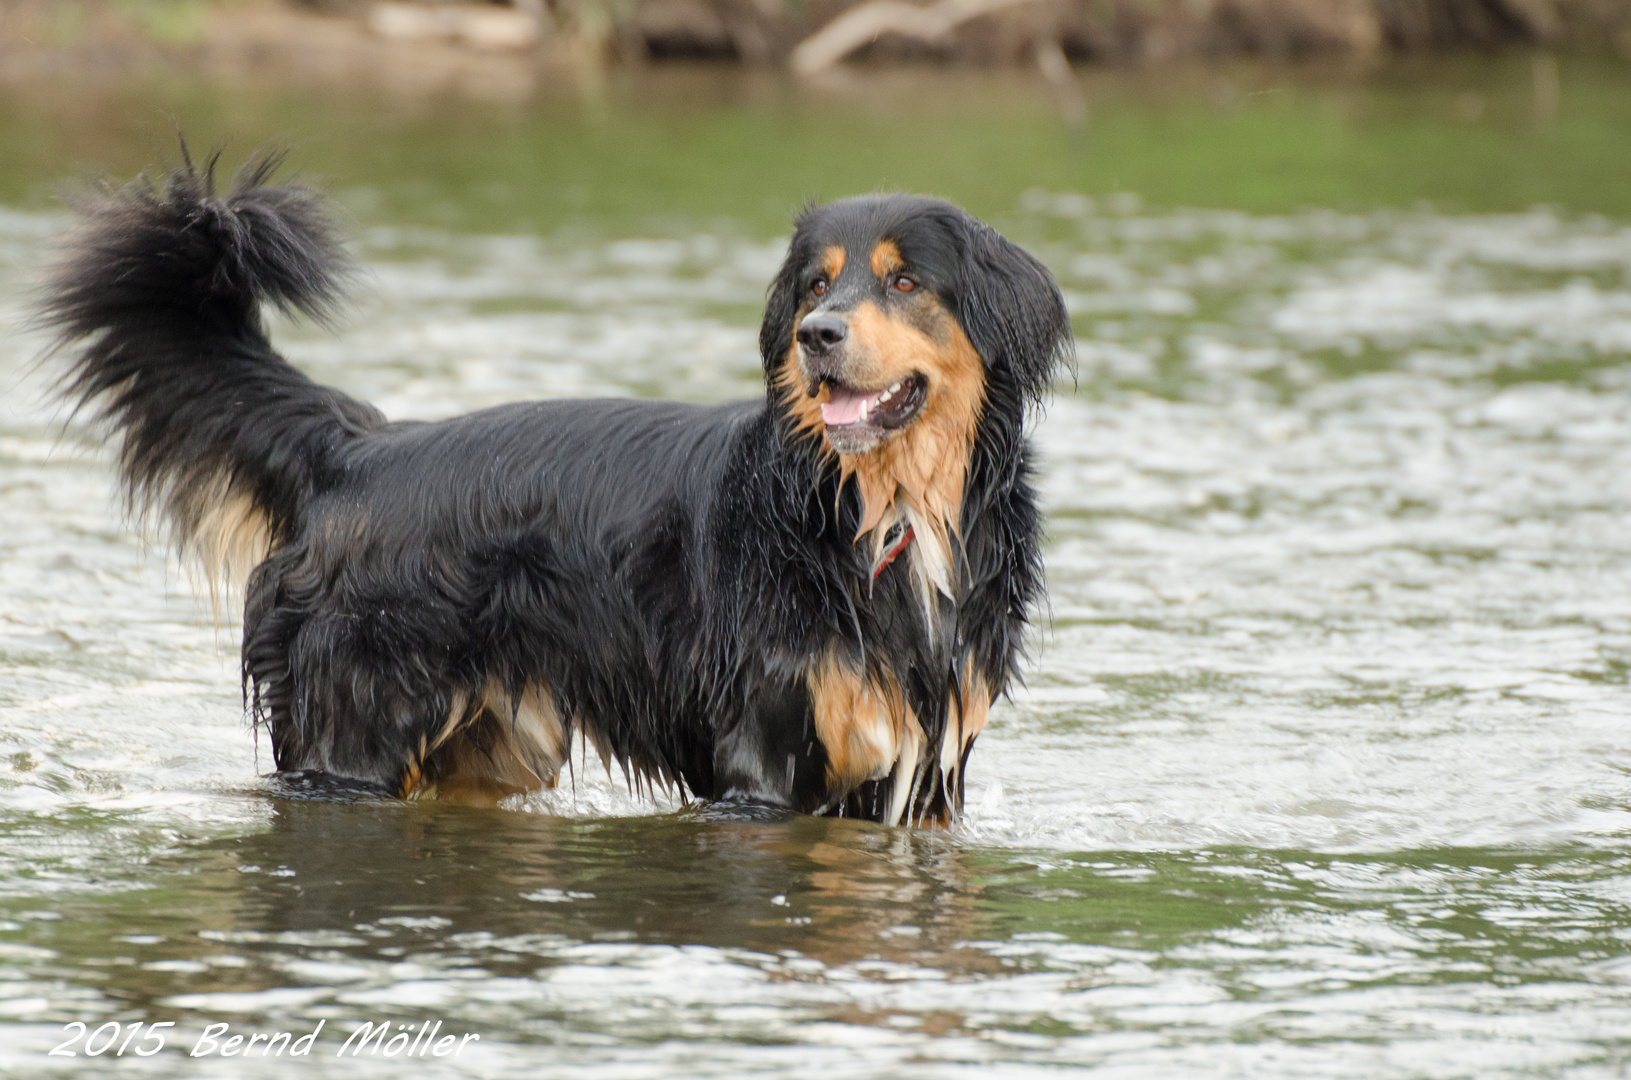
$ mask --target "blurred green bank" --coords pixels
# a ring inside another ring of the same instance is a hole
[[[1537,53],[1404,59],[1372,64],[1280,66],[1259,63],[1079,72],[1086,118],[1068,123],[1056,95],[1034,72],[923,67],[856,68],[816,83],[720,65],[662,65],[607,73],[602,82],[500,103],[456,97],[152,76],[94,87],[44,80],[0,90],[0,202],[35,207],[48,206],[61,179],[86,171],[123,177],[174,156],[178,125],[199,149],[225,145],[230,162],[265,143],[286,143],[299,170],[339,193],[364,222],[411,222],[490,232],[583,229],[617,236],[729,221],[734,228],[766,236],[779,232],[802,202],[888,187],[937,192],[983,215],[1001,217],[1028,191],[1136,198],[1148,208],[1200,207],[1276,213],[1311,206],[1358,210],[1426,204],[1445,212],[1515,211],[1542,204],[1572,213],[1631,216],[1631,63]]]

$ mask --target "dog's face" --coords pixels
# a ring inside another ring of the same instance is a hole
[[[818,408],[803,407],[803,416],[818,416],[826,442],[839,454],[858,454],[873,450],[918,422],[930,406],[966,406],[968,402],[945,402],[949,395],[978,396],[981,383],[978,357],[944,300],[954,277],[947,247],[931,219],[918,217],[897,222],[883,235],[861,215],[829,214],[813,234],[815,256],[800,266],[800,300],[782,378],[791,393],[803,392]]]
[[[802,215],[786,261],[772,288],[760,341],[767,370],[799,427],[819,434],[831,450],[844,456],[869,454],[924,424],[974,422],[982,405],[990,372],[1001,369],[1024,398],[1039,394],[1069,337],[1061,299],[1048,273],[1028,255],[952,205],[923,197],[896,195],[850,199],[813,209]]]

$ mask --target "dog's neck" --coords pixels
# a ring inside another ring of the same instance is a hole
[[[961,511],[978,412],[946,409],[923,417],[909,429],[869,453],[839,456],[840,486],[853,482],[861,511],[855,541],[867,545],[869,565],[878,565],[889,546],[908,527],[914,535],[911,563],[923,589],[954,597],[954,544],[961,526]]]

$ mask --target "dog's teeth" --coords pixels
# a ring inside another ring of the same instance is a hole
[[[878,402],[880,404],[890,399],[893,390],[887,390],[879,395]]]
[[[869,406],[866,400],[863,399],[860,405],[860,410],[859,417],[861,421],[867,420],[869,412]]]
[[[886,392],[885,396],[889,396],[900,389],[903,381],[898,381],[890,386]]]

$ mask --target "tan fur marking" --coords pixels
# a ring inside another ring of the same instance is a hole
[[[252,570],[271,553],[271,533],[265,515],[255,508],[253,501],[247,494],[229,494],[223,483],[217,496],[204,500],[209,508],[200,519],[183,553],[203,578],[209,594],[212,609],[219,616],[222,600],[240,591]]]
[[[830,245],[822,251],[820,263],[821,272],[827,277],[829,283],[835,281],[842,272],[846,261],[846,251],[842,245]]]
[[[812,669],[808,678],[816,733],[828,755],[827,783],[831,794],[841,799],[863,782],[893,776],[890,801],[882,820],[890,824],[951,824],[953,795],[963,780],[959,773],[967,749],[987,725],[993,696],[986,679],[967,664],[960,682],[961,708],[955,698],[949,704],[948,726],[940,743],[938,764],[918,719],[897,683],[890,678],[881,687],[828,652]],[[914,784],[926,785],[937,763],[947,800],[944,812],[908,820]]]
[[[809,677],[816,731],[828,755],[827,785],[833,792],[846,792],[864,781],[887,776],[899,757],[907,708],[902,691],[892,680],[881,688],[830,654],[817,663]]]
[[[506,796],[555,785],[567,755],[567,733],[547,689],[538,684],[529,684],[514,704],[500,686],[490,681],[477,701],[456,692],[447,720],[429,747],[422,747],[420,757],[430,761],[434,779],[420,780],[418,761],[410,763],[410,781],[404,781],[404,797],[429,798],[469,805],[495,805]],[[475,724],[484,725],[480,741],[476,740]]]
[[[553,700],[538,683],[528,684],[522,695],[515,715],[512,738],[518,750],[518,757],[540,786],[553,787],[568,753],[567,734]]]
[[[983,732],[989,721],[990,710],[995,698],[982,674],[973,673],[965,678],[963,685],[963,723],[960,749],[966,749],[967,745]]]
[[[426,746],[423,736],[421,736],[418,749],[409,762],[399,789],[399,798],[407,799],[418,795],[420,790],[422,777],[422,763],[424,759]]]
[[[890,240],[882,240],[874,248],[870,257],[870,266],[875,276],[882,279],[891,272],[904,267],[905,263],[895,242]]]
[[[960,713],[954,711],[950,718],[951,723],[941,746],[940,765],[943,779],[949,791],[957,779],[956,775],[968,747],[987,725],[994,697],[983,675],[973,670],[972,664],[967,664],[960,684],[962,707]]]
[[[462,691],[454,691],[447,719],[442,728],[428,748],[433,752],[441,747],[460,727],[473,719],[477,710],[471,708],[472,703],[470,697]]]
[[[923,752],[925,738],[923,730],[910,706],[905,706],[903,719],[901,744],[894,770],[890,805],[884,820],[891,825],[901,824],[909,805]]]

